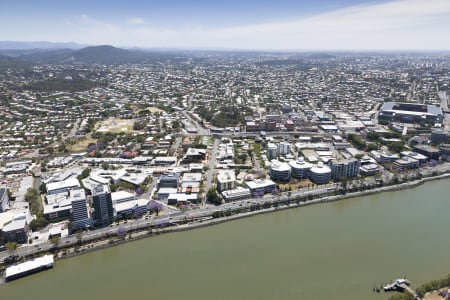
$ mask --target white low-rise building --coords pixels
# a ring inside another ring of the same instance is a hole
[[[136,200],[136,199],[135,195],[126,191],[118,191],[116,192],[112,192],[111,195],[111,199],[113,203],[113,204],[127,202]]]
[[[170,205],[177,205],[180,203],[196,203],[198,200],[198,194],[196,193],[189,194],[181,193],[174,193],[176,194],[171,194],[168,196],[167,203]]]
[[[129,201],[112,204],[118,217],[136,213],[137,215],[145,213],[148,209],[148,205],[150,200],[146,199],[137,199]]]
[[[266,193],[270,193],[276,190],[276,186],[274,182],[272,180],[266,179],[256,179],[254,180],[245,182],[245,183],[250,190],[253,196],[254,195],[262,195]]]
[[[79,180],[73,177],[68,179],[61,181],[49,183],[47,185],[47,195],[56,194],[67,191],[67,190],[76,189],[80,189],[80,185]]]
[[[372,176],[376,174],[380,171],[380,167],[376,164],[374,163],[371,163],[367,164],[361,165],[360,169],[360,173],[365,176]]]
[[[402,155],[400,156],[405,156],[413,158],[417,160],[421,163],[425,163],[427,162],[429,158],[426,156],[422,154],[416,152],[410,151],[404,151],[400,153]]]
[[[44,205],[43,214],[47,219],[51,220],[59,218],[66,218],[70,217],[72,209],[72,202],[86,201],[86,196],[84,190],[80,188],[75,188],[55,194],[47,194],[46,197],[47,204]]]
[[[220,192],[228,190],[232,190],[235,188],[236,184],[236,179],[235,172],[232,170],[226,170],[222,171],[219,171],[217,175],[217,190]]]
[[[230,190],[223,191],[222,194],[224,200],[228,202],[233,201],[249,198],[251,197],[251,194],[250,189],[241,187],[238,187],[238,188]]]
[[[29,210],[14,210],[1,214],[0,218],[0,222],[3,222],[1,229],[4,240],[7,242],[28,243],[29,225],[32,219]]]
[[[158,190],[157,195],[158,199],[164,200],[162,199],[167,199],[170,194],[174,194],[177,193],[178,189],[177,188],[169,187],[163,187]]]
[[[418,168],[420,164],[418,160],[414,158],[407,156],[403,156],[402,158],[395,160],[393,164],[398,168],[409,169],[413,169]]]

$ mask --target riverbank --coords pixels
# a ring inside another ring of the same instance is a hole
[[[79,247],[59,248],[55,255],[55,259],[63,259],[99,250],[124,244],[130,242],[163,234],[181,232],[215,225],[236,220],[250,217],[261,214],[266,214],[279,211],[324,203],[340,201],[353,198],[388,192],[414,188],[427,182],[432,181],[450,178],[450,173],[423,178],[412,181],[394,185],[380,187],[369,190],[360,191],[341,195],[327,196],[302,202],[294,198],[280,201],[276,207],[263,208],[248,212],[238,213],[229,216],[214,218],[207,220],[193,222],[176,226],[157,229],[149,229],[133,231],[122,237],[113,236],[109,236],[104,239],[78,246]]]
[[[450,179],[431,181],[416,188],[355,198],[346,200],[241,219],[235,221],[189,231],[146,238],[127,243],[130,229],[123,244],[57,261],[53,270],[0,286],[1,295],[13,299],[22,299],[38,295],[38,300],[49,296],[41,291],[56,289],[49,300],[63,294],[70,300],[82,297],[107,297],[113,300],[123,299],[131,290],[136,298],[152,296],[161,299],[174,299],[181,295],[188,300],[203,299],[216,295],[217,290],[221,290],[219,299],[245,298],[251,300],[294,299],[378,300],[388,298],[389,294],[373,293],[373,287],[382,285],[393,278],[407,277],[415,285],[447,274],[450,267],[447,251],[450,241],[442,238],[447,233],[450,220],[445,215],[450,209],[448,198]],[[103,228],[95,233],[117,232],[117,226]],[[142,224],[149,220],[141,219],[123,225]],[[133,232],[131,240],[136,238],[138,234]],[[230,207],[239,207],[239,202]],[[142,236],[149,235],[143,230]],[[79,292],[79,286],[85,287]]]

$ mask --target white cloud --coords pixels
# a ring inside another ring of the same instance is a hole
[[[445,47],[450,49],[450,41],[445,41],[444,37],[450,34],[450,1],[444,0],[400,0],[381,4],[363,5],[355,6],[313,16],[298,21],[269,23],[237,28],[229,28],[222,30],[220,34],[230,39],[234,37],[243,43],[247,40],[253,42],[255,46],[264,48],[305,49],[398,49],[412,48],[416,49],[437,46],[423,43],[435,38]],[[251,44],[247,43],[246,47],[251,48]]]
[[[93,44],[110,44],[126,46],[157,47],[187,47],[261,49],[357,49],[450,49],[450,0],[396,0],[389,2],[374,4],[358,5],[319,14],[293,21],[258,24],[250,26],[215,28],[191,27],[177,29],[157,28],[150,25],[140,18],[131,18],[127,20],[127,24],[140,26],[122,26],[98,21],[86,16],[82,16],[71,24],[72,34],[63,34],[66,41],[68,37],[77,42]]]
[[[127,19],[127,23],[134,25],[141,25],[146,24],[146,21],[143,19],[138,17],[135,17]]]

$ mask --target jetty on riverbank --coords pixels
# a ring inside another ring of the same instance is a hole
[[[10,281],[26,276],[48,269],[53,268],[54,264],[54,259],[53,255],[46,255],[15,265],[11,266],[5,269],[4,276],[6,282]]]
[[[57,258],[69,257],[113,246],[127,242],[166,233],[185,231],[231,221],[238,219],[245,218],[259,214],[263,214],[281,210],[323,203],[331,202],[385,192],[411,188],[418,186],[429,181],[448,178],[450,177],[450,172],[436,176],[423,178],[416,180],[403,183],[355,192],[337,195],[330,195],[309,200],[309,199],[300,200],[293,197],[286,197],[276,200],[262,199],[269,206],[263,205],[256,208],[242,211],[242,207],[236,207],[236,212],[229,215],[222,215],[218,217],[190,221],[187,219],[179,224],[167,227],[157,227],[153,228],[149,225],[152,220],[146,220],[135,225],[132,231],[127,232],[127,237],[116,237],[114,235],[105,235],[102,228],[101,238],[82,239],[80,245],[73,242],[69,243],[63,239],[58,243],[60,244],[51,250],[55,252]],[[37,248],[31,248],[34,252],[23,258],[32,257],[39,254],[47,252],[50,250],[42,251]],[[219,211],[220,206],[216,207]],[[230,212],[229,208],[226,212]]]

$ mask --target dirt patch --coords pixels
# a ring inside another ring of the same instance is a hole
[[[133,130],[134,120],[132,120],[126,119],[128,120],[121,119],[111,118],[102,122],[99,127],[97,131],[102,133],[107,132],[117,133],[122,132],[130,132]]]
[[[315,184],[308,179],[304,179],[306,180],[292,180],[290,183],[286,184],[280,184],[279,187],[280,191],[295,191],[303,188],[316,186],[315,185]]]
[[[85,139],[77,142],[76,144],[72,145],[68,145],[67,147],[70,152],[76,152],[87,151],[88,145],[91,143],[96,143],[97,141],[98,140],[89,137]]]
[[[444,298],[440,296],[438,291],[434,291],[434,292],[427,293],[423,299],[424,300],[440,300],[444,299]]]
[[[156,107],[148,107],[137,111],[138,116],[140,112],[141,113],[143,111],[150,111],[148,112],[153,113],[164,112],[164,110],[162,110]]]

